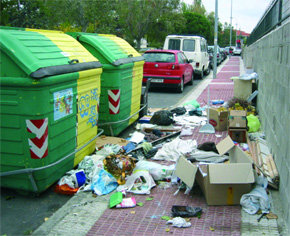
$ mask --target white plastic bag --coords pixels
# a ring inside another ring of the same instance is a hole
[[[171,224],[175,227],[182,228],[186,228],[191,226],[191,223],[186,221],[184,218],[180,217],[176,217],[171,220],[168,220],[166,224]]]
[[[136,164],[134,171],[139,170],[147,170],[153,178],[156,181],[168,178],[170,178],[175,168],[175,165],[173,164],[169,166],[159,164],[154,162],[142,160],[143,161],[138,161]]]
[[[156,185],[152,177],[149,173],[148,171],[144,170],[142,171],[137,171],[135,172],[131,175],[126,178],[126,182],[124,185],[120,185],[116,190],[121,192],[124,191],[131,192],[137,194],[150,194],[151,187],[152,188],[156,186]]]
[[[177,138],[170,142],[163,145],[161,149],[159,150],[158,151],[152,159],[157,160],[161,160],[174,161],[176,162],[181,155],[184,155],[191,152],[197,148],[197,144],[196,140],[190,140],[192,139],[187,140],[183,140],[178,137]]]
[[[270,209],[270,202],[266,191],[267,185],[267,179],[260,175],[256,181],[257,185],[256,186],[250,193],[246,194],[244,194],[241,198],[240,203],[244,211],[245,211],[250,214],[256,214],[261,208],[262,213],[269,213]]]

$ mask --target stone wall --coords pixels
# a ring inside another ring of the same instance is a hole
[[[245,49],[243,55],[245,66],[253,68],[259,75],[257,107],[264,132],[272,153],[280,175],[280,186],[279,191],[283,206],[284,212],[284,219],[289,231],[290,225],[290,137],[290,51],[290,21],[288,17],[288,21],[260,39],[256,42]]]

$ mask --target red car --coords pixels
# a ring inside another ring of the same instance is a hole
[[[182,93],[184,89],[184,85],[188,83],[191,85],[193,84],[194,76],[194,71],[192,65],[190,64],[191,60],[188,60],[182,51],[176,50],[148,50],[142,55],[145,59],[143,79],[143,84],[146,84],[147,79],[151,79],[150,87],[171,87],[176,88],[178,92]]]

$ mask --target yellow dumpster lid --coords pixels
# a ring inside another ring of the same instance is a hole
[[[92,55],[78,42],[70,36],[59,31],[52,31],[28,29],[23,30],[15,29],[16,30],[10,28],[6,29],[1,28],[0,46],[1,52],[6,54],[27,74],[34,78],[39,78],[61,74],[74,72],[96,68],[102,67],[101,63]]]

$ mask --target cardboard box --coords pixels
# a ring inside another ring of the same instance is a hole
[[[228,133],[232,140],[239,143],[247,143],[247,129],[244,128],[240,129],[230,128],[228,129]]]
[[[210,108],[209,111],[209,123],[214,127],[216,131],[225,131],[227,130],[228,120],[228,111],[218,111],[218,109],[216,108]]]
[[[222,155],[229,152],[229,163],[224,163],[204,165],[197,165],[190,162],[183,157],[180,157],[176,166],[175,175],[177,176],[190,187],[192,187],[196,176],[196,179],[204,194],[208,205],[236,205],[240,204],[240,199],[243,194],[249,193],[252,187],[252,183],[254,183],[254,176],[251,158],[237,146],[236,147],[229,136],[228,136],[217,145],[216,144],[218,152]]]
[[[231,128],[246,128],[247,126],[247,119],[246,121],[247,112],[243,110],[231,110],[228,119],[229,123],[228,127]]]

